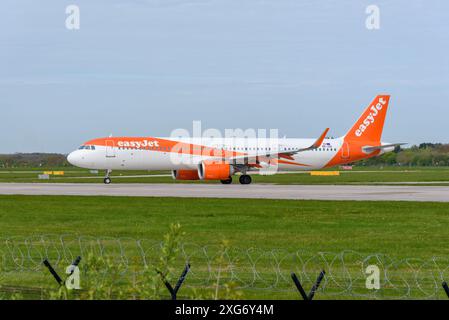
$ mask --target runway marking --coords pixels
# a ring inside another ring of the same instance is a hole
[[[0,194],[19,195],[71,195],[94,196],[127,196],[150,197],[184,197],[207,198],[240,198],[263,199],[346,200],[401,201],[424,201],[449,202],[449,186],[365,186],[359,185],[355,186],[345,185],[280,185],[258,184],[246,185],[190,184],[113,184],[109,185],[97,184],[59,183],[55,184],[47,183],[0,183]]]

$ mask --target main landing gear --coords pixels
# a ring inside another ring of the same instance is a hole
[[[249,184],[253,181],[252,180],[251,176],[244,174],[239,177],[239,182],[242,184]]]
[[[109,176],[112,171],[113,170],[106,170],[106,175],[104,179],[104,184],[108,184],[107,185],[111,183],[112,181],[110,177]]]
[[[222,184],[231,184],[232,182],[232,177],[227,178],[229,179],[224,180],[220,180]]]
[[[249,184],[253,181],[252,180],[251,176],[244,174],[240,176],[239,179],[240,184]],[[229,179],[219,181],[223,184],[231,184],[232,182],[232,177],[227,178]]]

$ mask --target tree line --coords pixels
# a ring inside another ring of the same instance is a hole
[[[0,154],[0,168],[11,168],[22,167],[26,168],[49,167],[66,167],[70,166],[66,159],[66,155],[54,153],[18,153],[14,154]]]
[[[360,163],[361,165],[370,166],[370,165],[377,166],[381,165],[386,166],[449,166],[449,144],[435,143],[421,143],[421,144],[406,148],[397,147],[393,152],[387,153],[381,156],[365,160]]]

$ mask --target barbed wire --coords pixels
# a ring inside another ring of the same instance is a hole
[[[327,274],[318,291],[321,296],[330,298],[334,297],[380,299],[409,299],[418,298],[435,299],[444,297],[441,287],[442,282],[449,279],[449,259],[441,257],[432,257],[428,259],[404,258],[392,258],[382,253],[363,254],[357,251],[347,250],[339,252],[310,252],[306,250],[296,250],[226,247],[211,245],[202,246],[190,243],[182,243],[180,247],[173,266],[181,271],[186,262],[192,265],[186,284],[190,286],[213,286],[219,276],[223,282],[234,282],[239,290],[274,293],[291,297],[297,291],[292,284],[291,272],[295,272],[305,287],[311,287],[320,271],[325,270]],[[162,243],[146,239],[80,236],[76,235],[36,235],[38,236],[0,238],[0,281],[7,282],[9,277],[22,273],[35,273],[44,270],[42,260],[47,259],[56,267],[66,267],[78,256],[86,257],[90,253],[100,257],[108,257],[122,266],[121,272],[123,276],[143,272],[147,268],[157,264],[161,255]],[[370,264],[377,266],[380,271],[380,290],[370,290],[366,288],[367,268]]]

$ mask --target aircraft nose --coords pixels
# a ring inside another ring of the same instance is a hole
[[[67,161],[74,166],[78,166],[78,165],[80,161],[80,156],[78,152],[76,151],[72,152],[67,156]]]

